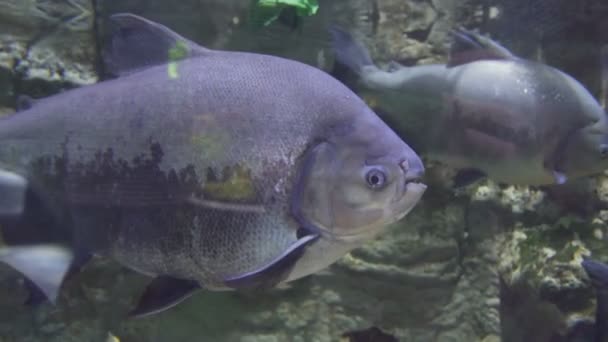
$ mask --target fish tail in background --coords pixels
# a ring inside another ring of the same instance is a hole
[[[352,35],[343,29],[335,25],[330,25],[329,30],[331,37],[333,50],[335,55],[336,64],[340,64],[346,67],[359,76],[365,66],[374,66],[373,62],[369,54],[368,50],[352,37]]]
[[[594,342],[604,342],[608,341],[608,265],[588,259],[586,259],[582,262],[582,266],[591,280],[596,292],[596,299],[595,332]]]
[[[601,72],[601,88],[600,103],[602,107],[606,110],[607,109],[608,95],[608,43],[601,48],[600,54]]]
[[[29,291],[29,296],[25,303],[27,305],[37,305],[49,300],[54,301],[58,287],[70,266],[74,269],[84,263],[77,260],[73,261],[72,252],[60,251],[58,246],[69,246],[72,239],[67,225],[58,210],[54,210],[45,199],[36,192],[25,178],[15,173],[0,169],[0,231],[4,247],[0,248],[0,261],[7,263],[22,273],[26,276],[25,286]],[[46,257],[50,258],[42,264],[41,261]],[[47,274],[35,274],[39,271]],[[79,257],[82,261],[87,258]]]

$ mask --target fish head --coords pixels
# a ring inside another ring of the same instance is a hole
[[[418,202],[426,189],[420,178],[424,175],[424,167],[420,157],[365,105],[367,112],[355,121],[332,131],[327,140],[317,145],[310,151],[299,186],[301,190],[299,197],[295,199],[297,216],[325,234],[342,241],[359,241],[364,240],[385,226],[403,218]]]
[[[570,179],[596,174],[608,169],[608,124],[599,122],[599,125],[595,125],[583,128],[577,131],[570,136],[568,140],[557,165],[557,169],[565,174]]]
[[[607,114],[598,102],[580,84],[575,84],[580,88],[577,92],[580,111],[580,117],[585,117],[585,124],[567,136],[565,142],[557,152],[558,156],[556,158],[557,162],[555,167],[558,171],[564,173],[569,179],[596,174],[608,169],[608,118]]]

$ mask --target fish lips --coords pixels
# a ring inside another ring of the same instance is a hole
[[[421,182],[425,172],[424,166],[420,158],[417,155],[416,157],[403,160],[399,165],[403,171],[405,176],[404,177],[405,181],[400,196],[396,196],[398,202],[397,206],[405,209],[396,219],[396,221],[400,220],[412,210],[419,201],[427,188],[426,184]]]
[[[395,222],[400,220],[406,216],[416,205],[420,201],[422,196],[425,192],[427,188],[427,185],[421,182],[420,179],[405,181],[403,189],[404,194],[400,198],[395,205],[398,207],[403,208],[400,214],[395,218]]]

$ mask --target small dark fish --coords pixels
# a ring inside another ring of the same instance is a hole
[[[404,217],[417,204],[427,186],[418,182],[425,171],[419,156],[373,113],[361,99],[325,72],[299,62],[261,54],[207,50],[161,25],[131,14],[117,14],[110,17],[116,26],[104,55],[108,70],[118,78],[35,101],[19,100],[21,111],[0,120],[0,223],[4,240],[10,245],[68,241],[74,256],[68,274],[73,274],[94,254],[108,256],[132,269],[155,278],[147,288],[132,316],[143,316],[170,308],[203,288],[211,290],[266,289],[321,270],[380,233],[385,226]],[[52,300],[59,286],[53,277],[52,287],[25,263],[15,261],[10,253],[1,258],[25,274]],[[18,257],[29,253],[19,250]]]
[[[589,259],[585,259],[582,263],[583,268],[591,280],[591,282],[596,291],[596,307],[593,342],[608,342],[608,265]]]
[[[352,331],[344,333],[341,337],[347,338],[347,342],[399,342],[397,338],[390,334],[385,333],[380,329],[374,326],[367,329]]]
[[[348,33],[337,27],[331,27],[331,32],[337,64],[355,74],[358,80],[350,86],[364,98],[370,98],[376,102],[379,114],[386,123],[407,139],[417,151],[459,170],[454,182],[456,186],[466,185],[487,176],[498,182],[528,185],[563,184],[566,180],[599,173],[608,167],[608,120],[605,112],[592,95],[578,82],[569,75],[547,65],[519,58],[497,43],[487,38],[463,29],[454,30],[448,63],[407,67],[392,63],[389,71],[382,70],[374,65],[367,50]]]

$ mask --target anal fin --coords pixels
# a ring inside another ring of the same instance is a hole
[[[164,311],[178,304],[189,297],[201,288],[198,282],[191,280],[178,279],[166,276],[159,276],[154,279],[147,287],[145,291],[140,298],[136,308],[129,313],[129,317],[136,318],[147,316]]]

